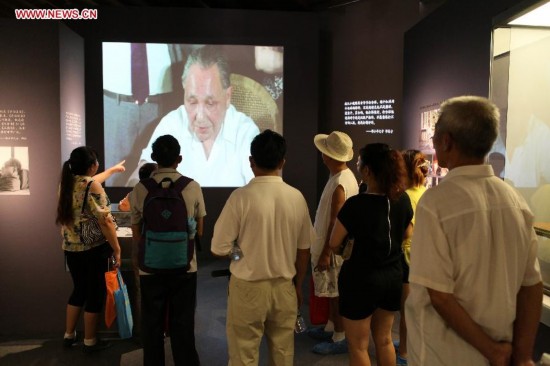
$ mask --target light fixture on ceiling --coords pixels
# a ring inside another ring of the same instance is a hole
[[[510,25],[532,26],[545,27],[550,27],[550,1],[547,2],[522,15],[508,23]]]

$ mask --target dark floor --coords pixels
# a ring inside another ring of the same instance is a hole
[[[97,366],[105,365],[112,366],[142,366],[142,351],[135,340],[119,340],[115,332],[103,332],[102,337],[112,339],[113,347],[94,354],[83,354],[79,346],[67,350],[62,348],[60,339],[31,339],[14,341],[6,340],[0,340],[0,366],[62,366],[67,365],[86,366],[90,365]],[[198,302],[196,318],[196,328],[197,346],[202,366],[227,366],[227,351],[225,339],[225,318],[227,287],[227,278],[212,278],[210,274],[212,270],[222,269],[227,266],[227,262],[220,260],[201,265],[198,277]],[[348,364],[348,355],[322,356],[312,353],[311,348],[317,343],[305,334],[298,334],[295,338],[295,366],[335,366]],[[538,360],[543,350],[550,353],[550,327],[540,326],[535,355]],[[173,365],[171,358],[168,339],[166,345],[167,355],[167,366]],[[262,346],[260,365],[266,365],[265,356],[265,347]],[[302,308],[303,315],[308,321],[307,302]],[[371,344],[371,359],[373,366],[377,364]],[[131,279],[126,279],[127,285],[131,287]],[[397,338],[396,326],[394,324],[394,337]]]
[[[142,365],[142,351],[135,340],[120,340],[115,332],[104,332],[99,336],[112,340],[113,347],[94,354],[82,354],[80,345],[67,350],[62,348],[60,339],[30,339],[13,341],[0,339],[0,366],[30,365],[35,366],[62,366],[67,365],[86,366],[90,365],[98,366],[103,365],[138,366]],[[226,366],[228,358],[225,337],[225,318],[228,281],[226,277],[211,278],[211,271],[226,268],[228,263],[222,259],[204,264],[199,264],[198,283],[198,294],[196,318],[196,342],[202,366]],[[322,356],[312,353],[311,349],[317,342],[304,334],[297,334],[295,348],[295,365],[335,366],[348,364],[348,355]],[[169,344],[169,337],[166,342],[167,366],[173,365]],[[127,284],[131,294],[133,284],[132,279],[123,272]],[[260,365],[266,365],[265,356],[265,348],[262,344]],[[303,316],[308,320],[307,302],[302,308]]]

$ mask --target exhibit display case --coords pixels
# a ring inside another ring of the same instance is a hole
[[[545,8],[550,12],[550,2],[542,1],[521,9],[515,9],[515,13],[506,14],[495,21],[492,38],[490,97],[501,110],[501,119],[500,134],[489,156],[489,161],[493,166],[495,173],[516,189],[526,200],[535,216],[535,224],[538,240],[538,255],[545,291],[542,322],[550,327],[550,160],[550,104],[547,99],[550,94],[550,24],[528,21],[534,12]],[[550,18],[547,14],[540,19],[547,22]]]

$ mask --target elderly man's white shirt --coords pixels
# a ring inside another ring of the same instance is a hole
[[[537,238],[532,226],[533,217],[525,201],[508,185],[494,175],[491,166],[485,165],[460,167],[451,170],[440,185],[426,191],[418,205],[416,213],[416,224],[411,247],[410,284],[410,295],[406,303],[406,317],[408,333],[408,356],[410,365],[489,365],[484,357],[451,329],[439,315],[432,305],[426,288],[453,294],[464,309],[494,340],[511,341],[516,310],[516,296],[521,286],[530,286],[542,281],[537,259]]]
[[[202,187],[226,186],[233,187],[245,185],[253,176],[248,157],[250,156],[250,144],[254,137],[259,134],[259,129],[251,118],[236,110],[233,105],[228,108],[222,128],[215,141],[208,159],[206,157],[202,143],[189,130],[189,120],[184,105],[167,114],[160,122],[156,128],[147,146],[142,152],[140,160],[151,161],[152,143],[160,136],[169,134],[177,139],[181,147],[182,162],[178,165],[178,171],[182,174],[190,177],[197,181]]]

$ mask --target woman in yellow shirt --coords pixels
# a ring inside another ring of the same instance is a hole
[[[404,159],[407,172],[407,187],[406,192],[409,197],[414,213],[420,198],[426,190],[425,183],[430,170],[430,163],[426,158],[424,154],[418,150],[407,150],[402,153]],[[409,237],[402,242],[403,258],[403,283],[400,316],[400,341],[394,343],[397,350],[397,365],[407,365],[407,333],[405,321],[404,305],[409,293],[409,281],[408,281],[410,257],[411,237]],[[414,229],[415,220],[414,215],[411,223]]]

